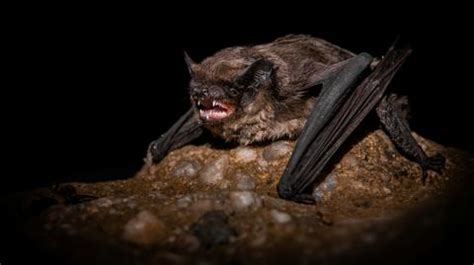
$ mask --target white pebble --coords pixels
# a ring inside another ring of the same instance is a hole
[[[194,160],[183,160],[178,163],[174,168],[171,173],[172,176],[177,177],[193,177],[197,175],[202,166],[198,161]]]
[[[203,182],[207,184],[216,184],[221,181],[224,177],[228,164],[228,156],[224,155],[226,156],[222,156],[208,164],[200,171],[200,177]]]
[[[268,161],[271,161],[276,160],[285,156],[291,153],[292,151],[292,147],[288,142],[284,141],[278,141],[265,148],[263,151],[263,158]]]
[[[246,174],[241,172],[237,172],[234,176],[234,177],[236,184],[236,189],[239,190],[254,190],[256,185],[254,179],[250,176]]]
[[[124,227],[123,238],[128,241],[138,244],[144,244],[142,245],[151,244],[157,242],[160,237],[164,231],[164,225],[152,212],[145,210],[140,212],[134,217],[128,221]]]
[[[249,147],[239,147],[234,150],[234,156],[237,162],[244,163],[248,163],[256,160],[257,156],[257,152],[253,149]]]
[[[109,207],[113,205],[114,203],[110,198],[104,197],[102,198],[100,198],[95,201],[95,204],[99,207]]]
[[[176,206],[179,208],[186,208],[191,205],[192,201],[193,202],[192,198],[188,196],[186,196],[179,198],[176,202]]]
[[[235,191],[230,193],[230,197],[231,203],[236,210],[246,210],[252,208],[257,208],[261,206],[261,200],[256,193],[249,191]]]
[[[292,218],[291,217],[290,215],[284,212],[283,212],[276,210],[272,209],[274,210],[271,210],[271,214],[275,222],[282,224],[290,222]]]

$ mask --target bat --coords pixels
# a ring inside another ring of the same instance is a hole
[[[246,145],[284,139],[298,139],[295,148],[277,187],[278,195],[284,199],[305,203],[315,203],[310,190],[336,152],[370,112],[375,111],[384,130],[401,153],[421,166],[423,184],[429,170],[441,173],[446,159],[441,155],[427,156],[413,137],[396,95],[386,89],[411,52],[411,48],[396,41],[379,61],[367,53],[356,54],[319,38],[305,35],[288,35],[262,45],[225,48],[197,64],[185,52],[185,60],[190,76],[189,91],[192,107],[165,133],[149,145],[147,158],[150,163],[157,163],[170,151],[183,146],[197,139],[206,131],[226,141]]]

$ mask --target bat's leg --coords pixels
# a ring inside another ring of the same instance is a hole
[[[149,144],[146,161],[149,164],[154,163],[158,163],[168,152],[183,146],[189,143],[197,138],[201,135],[203,131],[200,123],[198,119],[194,114],[193,109],[189,109],[166,133],[164,133],[161,137]]]
[[[398,149],[399,150],[410,159],[420,164],[423,174],[423,182],[424,184],[427,174],[427,170],[433,170],[439,173],[444,167],[445,159],[442,155],[438,154],[431,157],[428,157],[423,150],[417,143],[411,134],[411,131],[407,122],[403,115],[399,105],[396,101],[397,97],[393,95],[383,97],[376,109],[376,112],[385,130]]]
[[[278,185],[278,193],[283,198],[300,202],[314,202],[313,198],[307,191],[321,174],[326,165],[343,143],[368,114],[376,106],[383,96],[388,85],[399,68],[410,53],[410,49],[398,49],[392,47],[376,67],[373,72],[353,90],[353,86],[362,72],[367,68],[372,60],[366,55],[360,55],[352,60],[334,77],[323,83],[323,90],[313,110],[308,119],[290,160]]]

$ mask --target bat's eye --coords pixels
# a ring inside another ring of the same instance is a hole
[[[229,91],[230,95],[232,96],[236,96],[240,93],[239,92],[238,90],[234,88],[230,88]]]

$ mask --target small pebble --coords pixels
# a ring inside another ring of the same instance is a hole
[[[351,168],[356,169],[360,166],[359,165],[360,161],[353,155],[348,155],[341,161]]]
[[[314,189],[313,193],[313,197],[317,203],[320,203],[327,199],[331,195],[332,191],[336,188],[337,184],[337,182],[335,178],[335,174],[329,174],[331,175],[327,176],[325,180]]]
[[[200,162],[195,160],[184,160],[179,162],[171,172],[171,176],[176,177],[185,177],[189,178],[194,177],[198,174],[199,170],[201,170],[202,166]]]
[[[221,181],[224,177],[228,164],[228,156],[224,155],[213,161],[205,166],[200,172],[200,177],[203,182],[207,184],[216,184]]]
[[[176,201],[176,206],[179,208],[185,208],[190,206],[193,201],[191,197],[189,196],[185,196],[180,198]]]
[[[123,238],[128,241],[138,244],[143,245],[153,244],[159,240],[165,229],[164,225],[154,214],[147,210],[143,210],[134,217],[128,221],[124,227]]]
[[[250,176],[246,174],[241,172],[237,172],[233,177],[235,179],[236,185],[236,189],[239,190],[254,190],[256,185],[254,179]]]
[[[312,195],[316,203],[320,203],[324,202],[325,198],[325,194],[326,195],[322,190],[316,188]]]
[[[234,150],[234,156],[237,162],[242,163],[248,163],[256,160],[257,156],[257,152],[253,149],[249,147],[239,147]]]
[[[273,161],[283,157],[291,153],[293,149],[293,147],[287,142],[283,141],[279,141],[270,145],[263,150],[263,158],[268,161]]]
[[[105,198],[100,198],[96,200],[95,199],[95,204],[99,207],[105,207],[103,208],[109,207],[115,203],[110,198],[104,197]]]
[[[336,177],[335,174],[330,174],[330,175],[326,177],[327,178],[323,181],[323,185],[324,183],[326,189],[330,192],[334,190],[336,188],[337,182],[335,178]]]
[[[192,225],[191,230],[194,236],[196,236],[203,245],[207,248],[213,247],[217,245],[226,244],[230,242],[231,238],[237,235],[235,231],[229,224],[227,215],[222,211],[209,211],[202,216]]]
[[[229,194],[231,202],[235,210],[246,210],[252,208],[257,208],[261,206],[261,200],[257,194],[253,192],[249,191],[234,191]]]
[[[283,212],[273,209],[272,211],[271,209],[271,214],[274,221],[278,223],[282,224],[290,222],[292,218],[291,217],[290,215],[284,212]]]

